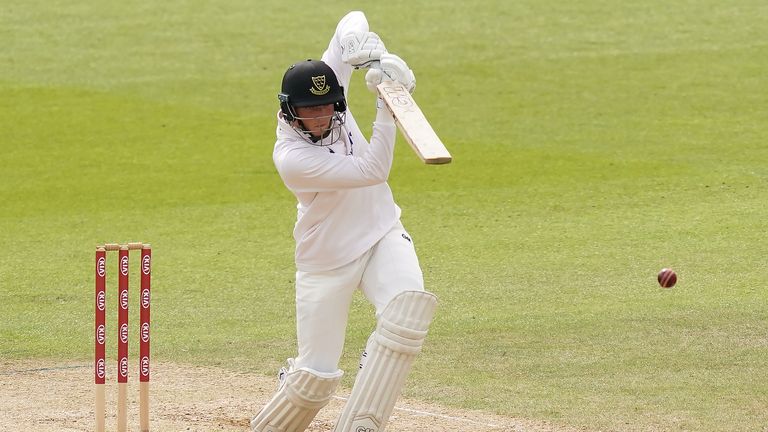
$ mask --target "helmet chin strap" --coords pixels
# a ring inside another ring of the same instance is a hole
[[[317,137],[310,133],[310,138],[314,144],[315,143],[324,139],[330,135],[332,131],[329,127],[326,131],[322,136]],[[328,143],[331,144],[333,143]]]
[[[341,129],[345,122],[345,113],[334,113],[334,115],[330,118],[328,126],[323,133],[319,136],[314,135],[308,130],[303,122],[303,119],[295,117],[296,125],[291,124],[291,127],[308,143],[319,146],[328,146],[333,144],[341,138]],[[328,142],[324,141],[329,138]]]
[[[303,132],[308,135],[310,140],[314,143],[316,143],[321,140],[327,137],[331,133],[332,129],[332,125],[333,117],[329,121],[328,126],[325,131],[321,136],[317,136],[312,133],[306,126],[301,119],[297,120],[300,127]]]

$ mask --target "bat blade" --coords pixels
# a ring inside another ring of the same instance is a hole
[[[394,116],[397,124],[404,137],[422,161],[427,164],[443,164],[450,163],[452,158],[445,146],[433,129],[417,104],[405,87],[395,82],[383,82],[377,86],[378,93],[385,102]]]

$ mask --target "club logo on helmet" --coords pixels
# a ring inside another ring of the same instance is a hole
[[[314,87],[310,88],[310,92],[315,95],[319,96],[327,94],[331,89],[327,84],[325,75],[320,75],[322,76],[317,76],[311,77]]]

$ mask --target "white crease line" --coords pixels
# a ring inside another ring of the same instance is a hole
[[[502,426],[493,424],[480,422],[463,418],[434,413],[406,408],[401,408],[396,406],[394,409],[396,410],[408,412],[421,415],[436,417],[450,420],[466,422],[484,426],[498,428]],[[333,396],[333,398],[339,400],[346,401],[349,399],[343,397],[337,396]]]
[[[450,416],[441,414],[424,411],[398,407],[397,406],[393,408],[397,410],[425,416],[430,416],[455,421],[459,421],[489,427],[498,428],[502,427],[499,425],[480,422],[463,418]],[[9,375],[34,372],[61,371],[59,370],[86,368],[90,368],[90,365],[74,365],[72,366],[64,366],[39,368],[20,370],[0,371],[0,375]],[[335,399],[347,402],[348,398],[338,396],[333,396],[334,400]]]
[[[88,368],[93,367],[89,365],[74,365],[72,366],[67,366],[45,367],[38,368],[19,370],[14,370],[0,371],[0,375],[9,375],[40,372],[58,371],[73,369]]]

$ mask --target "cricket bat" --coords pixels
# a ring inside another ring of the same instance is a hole
[[[443,164],[450,163],[452,159],[450,154],[427,120],[420,108],[404,86],[395,82],[383,82],[376,86],[379,94],[395,117],[396,123],[405,138],[422,161],[426,164]]]

